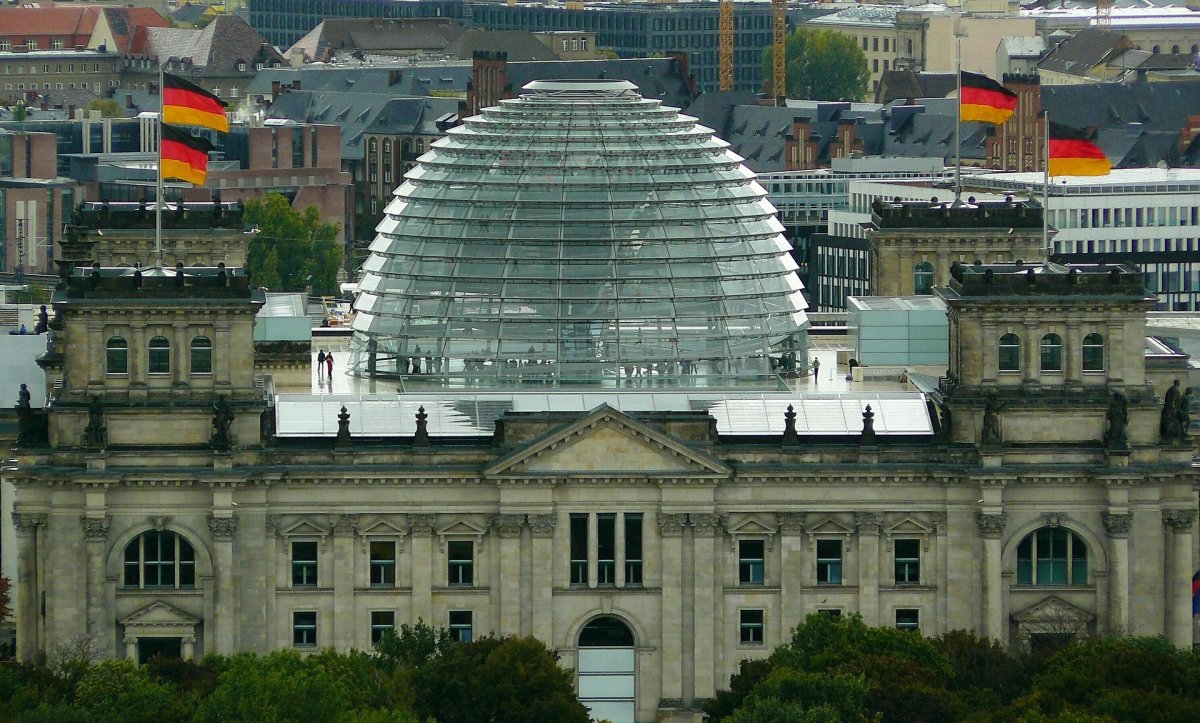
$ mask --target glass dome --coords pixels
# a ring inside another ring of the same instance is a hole
[[[804,364],[806,307],[791,250],[763,187],[726,143],[693,119],[642,95],[627,81],[535,81],[524,87],[526,93],[467,119],[431,146],[394,194],[365,262],[356,305],[351,366],[358,374],[401,376],[406,387],[521,384],[604,385],[778,386],[778,371]]]

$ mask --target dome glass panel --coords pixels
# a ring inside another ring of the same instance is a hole
[[[405,388],[520,385],[778,387],[780,373],[799,367],[805,360],[806,305],[790,247],[762,186],[725,141],[677,110],[645,98],[628,81],[534,81],[521,96],[469,118],[433,144],[394,192],[362,270],[350,364],[355,373],[402,378]]]

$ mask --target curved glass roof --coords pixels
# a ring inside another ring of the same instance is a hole
[[[526,93],[468,119],[432,145],[394,194],[365,263],[356,306],[352,367],[358,373],[403,376],[406,385],[585,384],[679,384],[719,386],[757,382],[772,384],[781,358],[790,365],[787,352],[804,353],[805,303],[788,241],[762,186],[725,142],[689,117],[644,97],[627,81],[536,81],[525,86]]]

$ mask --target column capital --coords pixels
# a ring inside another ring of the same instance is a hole
[[[501,538],[519,537],[526,522],[526,515],[518,513],[501,513],[493,516],[491,523],[494,528]]]
[[[682,535],[683,530],[688,524],[688,518],[687,514],[679,513],[669,513],[667,514],[659,514],[657,520],[660,527],[661,535],[665,537],[673,537]]]
[[[330,515],[330,524],[332,529],[335,534],[346,535],[351,535],[357,532],[359,515],[354,514],[339,514],[335,515]]]
[[[982,537],[990,539],[997,539],[1001,537],[1005,526],[1007,522],[1007,515],[1003,513],[993,514],[978,512],[976,514],[976,522],[980,530]]]
[[[221,517],[211,516],[207,519],[211,537],[215,541],[232,541],[237,533],[239,521],[236,516]]]
[[[1177,509],[1170,509],[1162,511],[1164,524],[1170,527],[1175,533],[1190,533],[1193,528],[1197,514],[1195,510]]]
[[[48,524],[48,513],[23,513],[15,512],[11,514],[15,531],[20,536],[26,536],[34,534],[38,527],[46,527]]]
[[[428,535],[432,533],[434,529],[436,520],[436,515],[427,513],[411,513],[406,516],[410,526],[411,533],[414,537],[418,535]]]
[[[883,518],[880,513],[872,512],[855,512],[855,522],[860,533],[878,533],[883,523]]]
[[[107,535],[110,527],[110,520],[107,516],[101,517],[90,517],[85,515],[80,518],[81,526],[85,539],[90,540],[103,541],[107,539]]]
[[[801,535],[804,531],[804,527],[805,513],[799,512],[780,512],[776,514],[777,523],[781,534]]]
[[[529,525],[535,538],[545,538],[552,537],[556,523],[556,517],[552,514],[530,514],[527,516]]]
[[[1102,520],[1109,538],[1127,538],[1130,531],[1132,520],[1132,515],[1128,513],[1114,513],[1104,512],[1102,515]]]
[[[689,515],[689,519],[695,535],[700,536],[712,536],[717,534],[721,531],[722,523],[720,516],[714,513],[694,513]]]

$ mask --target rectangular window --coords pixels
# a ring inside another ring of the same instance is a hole
[[[318,580],[318,542],[300,542],[292,542],[292,580],[293,586],[316,587]]]
[[[317,643],[317,624],[315,611],[295,611],[293,615],[293,645],[301,647],[315,647]]]
[[[448,584],[452,586],[473,586],[473,541],[452,541],[447,544],[448,560]]]
[[[840,585],[842,581],[842,540],[817,540],[817,583],[822,584],[833,584]]]
[[[449,612],[449,629],[451,637],[455,641],[467,643],[471,642],[473,638],[473,616],[472,611],[452,611]]]
[[[643,578],[642,526],[643,518],[642,514],[634,514],[626,513],[624,517],[625,531],[625,564],[626,570],[625,581],[626,585],[641,585]]]
[[[570,519],[570,585],[588,585],[588,514],[571,514]]]
[[[369,546],[370,564],[370,586],[375,587],[394,587],[396,580],[396,546],[394,541],[372,541]]]
[[[760,609],[746,609],[740,611],[739,634],[739,642],[744,645],[762,645],[764,641],[764,612]]]
[[[371,611],[371,622],[370,627],[371,641],[372,645],[376,645],[381,642],[385,635],[390,631],[394,631],[395,627],[395,611]]]
[[[896,609],[895,614],[895,624],[898,629],[912,631],[919,631],[919,609]]]
[[[739,545],[739,584],[744,585],[764,585],[765,570],[764,540],[740,540]]]
[[[910,539],[899,539],[894,541],[895,584],[920,584],[920,540]]]
[[[597,553],[598,557],[597,564],[598,586],[610,586],[615,585],[615,559],[616,547],[615,530],[616,518],[615,514],[598,514],[597,519],[598,525],[597,534],[598,540]]]

